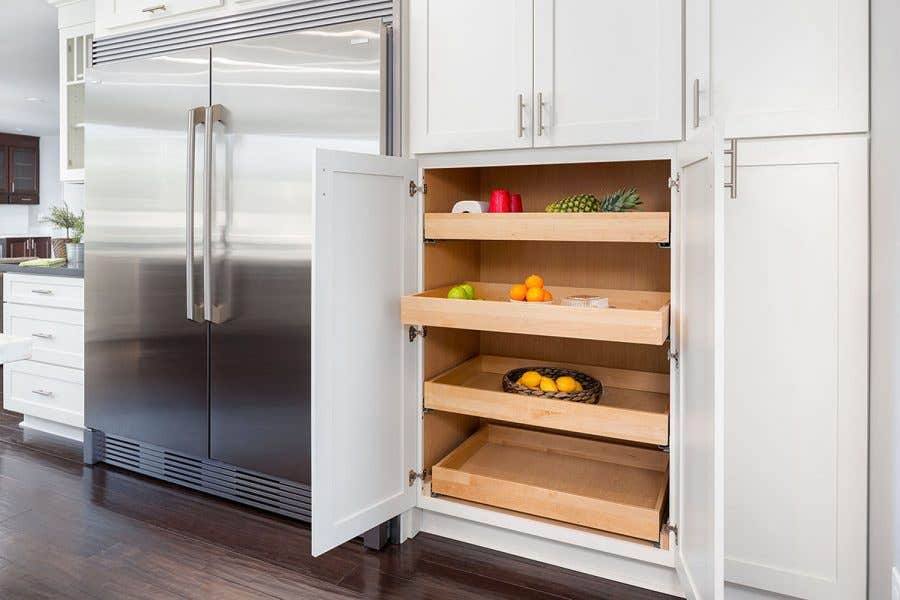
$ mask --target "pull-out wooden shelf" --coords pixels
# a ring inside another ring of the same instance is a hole
[[[665,292],[593,289],[546,285],[554,297],[554,304],[514,303],[507,300],[511,284],[469,282],[475,289],[475,295],[484,301],[446,299],[451,286],[427,291],[416,295],[403,297],[401,303],[401,318],[404,323],[431,326],[476,330],[658,345],[662,345],[668,337],[670,294]],[[587,294],[608,297],[611,309],[599,309],[563,306],[559,303],[565,296]]]
[[[424,406],[431,409],[526,425],[658,445],[668,445],[668,426],[669,414],[668,375],[662,374],[496,356],[478,356],[424,384]],[[604,391],[598,404],[588,404],[506,393],[502,391],[502,375],[511,369],[535,365],[573,368],[597,378],[604,384]]]
[[[669,242],[669,212],[581,213],[532,213],[475,214],[429,213],[425,215],[425,237],[431,239],[456,240],[518,240],[592,242],[642,242],[646,243]]]
[[[432,491],[436,493],[647,540],[658,542],[668,486],[668,455],[660,451],[487,424],[432,468]]]

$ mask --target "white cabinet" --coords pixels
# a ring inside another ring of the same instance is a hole
[[[831,599],[864,598],[866,589],[868,241],[867,138],[855,137],[738,141],[737,198],[726,200],[726,366],[726,580],[746,586],[804,598]]]
[[[533,0],[418,0],[410,4],[410,143],[414,153],[450,151],[501,149],[531,146],[532,48]]]
[[[688,23],[702,23],[704,16],[690,14],[692,6],[701,11],[712,5],[713,113],[724,128],[723,136],[737,138],[858,132],[868,130],[868,2],[854,0],[797,0],[786,2],[779,0],[748,2],[741,0],[717,0],[711,3],[688,2]],[[686,87],[690,93],[694,75],[691,71]]]
[[[681,4],[670,0],[641,0],[624,4],[610,0],[495,0],[487,3],[474,0],[423,0],[410,3],[410,152],[425,153],[674,140],[681,139]]]
[[[59,29],[60,75],[60,180],[71,182],[80,182],[84,180],[84,164],[85,70],[91,65],[91,50],[93,35],[93,22],[88,22]]]
[[[168,17],[174,17],[208,9],[224,6],[224,0],[96,0],[96,21],[98,29],[106,30],[129,26],[151,26],[160,20],[163,24]]]
[[[84,335],[83,278],[7,273],[3,277],[3,332],[35,339],[31,359],[8,364],[3,367],[3,407],[24,414],[23,426],[75,439],[81,441],[84,416]]]
[[[535,0],[534,15],[534,146],[558,146],[674,140],[682,138],[681,98],[681,3],[668,0],[636,0],[624,3],[613,0]]]

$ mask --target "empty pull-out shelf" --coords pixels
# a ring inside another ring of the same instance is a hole
[[[658,542],[668,488],[668,454],[658,451],[566,436],[487,424],[432,468],[432,489],[435,493],[647,540]]]
[[[495,420],[658,445],[668,445],[669,406],[668,375],[498,356],[478,356],[424,384],[424,408],[475,416]],[[576,369],[600,380],[605,387],[597,405],[508,393],[502,390],[502,376],[511,369],[529,366],[552,366]]]
[[[554,304],[518,302],[508,302],[508,295],[511,284],[468,282],[474,287],[477,300],[448,299],[447,295],[452,286],[427,291],[416,295],[403,297],[401,301],[401,318],[404,323],[411,324],[464,329],[658,345],[662,345],[668,337],[670,294],[665,292],[581,288],[546,285],[554,298]],[[559,303],[566,297],[574,295],[591,295],[609,298],[610,309],[601,309],[564,306]]]
[[[548,213],[540,212],[521,213],[495,213],[477,214],[429,213],[425,215],[425,238],[440,240],[518,240],[543,241],[656,243],[669,241],[669,212]]]

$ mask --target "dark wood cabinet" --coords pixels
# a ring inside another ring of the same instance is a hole
[[[51,258],[51,237],[20,237],[18,238],[5,238],[4,243],[4,256],[12,258],[17,257]]]
[[[39,157],[39,138],[35,137],[0,133],[0,203],[17,204],[39,204],[39,180],[40,176]]]

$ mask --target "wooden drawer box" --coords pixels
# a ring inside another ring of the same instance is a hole
[[[3,403],[5,409],[77,427],[83,427],[84,417],[84,371],[25,360],[4,365],[4,380]]]
[[[3,332],[34,339],[32,360],[77,369],[84,369],[84,313],[81,311],[34,306],[23,304],[8,303],[4,306],[3,321]]]
[[[664,452],[560,435],[487,424],[432,468],[432,492],[642,539],[658,542],[668,487],[668,455]]]
[[[449,286],[401,298],[401,317],[404,324],[411,324],[464,329],[646,344],[662,345],[668,337],[670,294],[665,292],[596,289],[547,285],[547,289],[554,295],[554,304],[513,303],[508,301],[508,294],[511,284],[469,282],[475,290],[475,296],[484,301],[448,299]],[[565,297],[580,294],[598,295],[609,298],[611,309],[599,309],[563,306],[558,303]]]
[[[3,278],[3,299],[5,303],[29,304],[34,305],[83,310],[84,306],[83,279],[74,277],[30,275],[32,274],[6,273]]]

